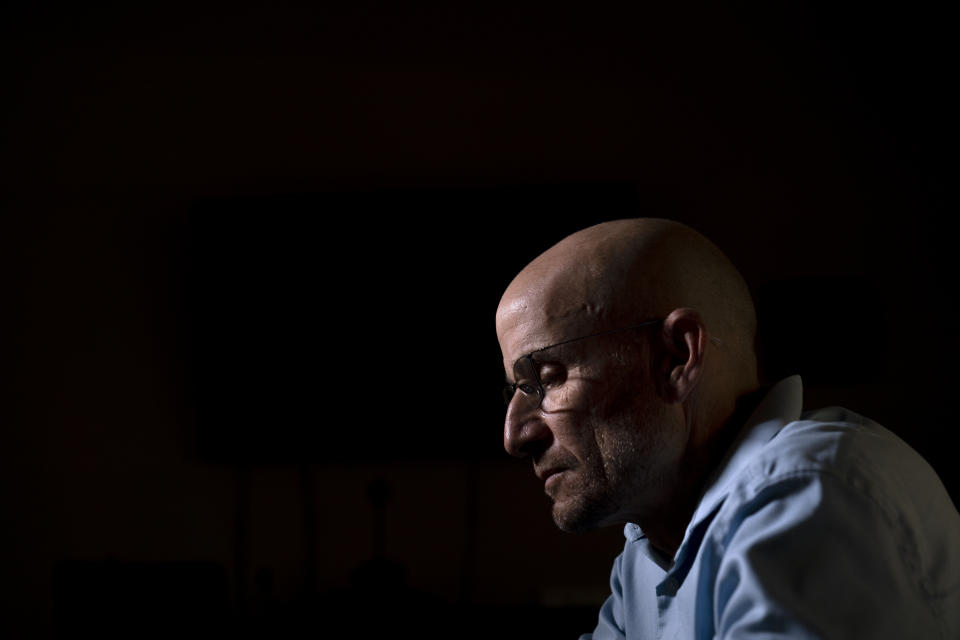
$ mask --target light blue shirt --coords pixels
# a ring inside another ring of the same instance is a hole
[[[776,384],[758,406],[729,453],[713,475],[675,556],[671,559],[652,548],[637,525],[625,526],[626,543],[611,572],[611,594],[601,609],[596,630],[580,640],[810,638],[960,640],[960,515],[933,469],[898,437],[874,422],[842,408],[833,407],[802,414],[802,385],[797,375]]]

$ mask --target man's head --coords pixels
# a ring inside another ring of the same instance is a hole
[[[658,219],[633,219],[602,223],[569,236],[531,262],[509,285],[498,306],[496,324],[508,381],[522,385],[508,406],[504,434],[505,449],[516,456],[530,456],[552,502],[554,519],[561,529],[575,531],[630,521],[644,523],[663,518],[703,480],[711,443],[733,412],[738,397],[758,387],[754,346],[756,319],[749,291],[738,272],[722,253],[702,235],[679,223]]]

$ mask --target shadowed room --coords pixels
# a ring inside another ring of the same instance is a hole
[[[764,366],[772,379],[800,373],[807,407],[842,405],[872,417],[915,447],[935,468],[956,503],[960,484],[948,447],[958,338],[951,328],[956,269],[946,225],[948,135],[945,19],[928,8],[891,10],[863,3],[838,7],[823,2],[660,5],[609,2],[590,5],[178,2],[101,6],[51,2],[2,9],[4,92],[0,152],[8,392],[2,453],[3,627],[11,637],[150,637],[177,632],[227,637],[374,636],[415,631],[420,637],[574,637],[593,628],[624,538],[620,527],[574,535],[558,531],[529,460],[512,459],[503,449],[503,363],[493,323],[499,298],[517,271],[560,239],[595,222],[641,216],[672,218],[711,238],[743,272],[758,305]]]

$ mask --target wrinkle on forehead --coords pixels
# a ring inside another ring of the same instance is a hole
[[[610,307],[607,302],[596,297],[597,287],[592,287],[576,274],[558,270],[544,274],[527,271],[521,273],[504,295],[497,313],[497,331],[503,344],[505,338],[517,335],[523,338],[513,347],[512,352],[525,353],[558,341],[591,331],[608,317]]]

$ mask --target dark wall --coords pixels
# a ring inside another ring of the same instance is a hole
[[[0,24],[5,79],[0,146],[7,332],[4,361],[10,363],[1,472],[4,623],[43,637],[60,630],[165,632],[181,623],[242,634],[405,627],[437,629],[470,615],[478,636],[520,619],[518,635],[589,627],[622,538],[616,530],[575,537],[556,532],[528,464],[511,460],[500,449],[500,359],[491,321],[499,295],[516,270],[560,238],[592,222],[640,214],[686,221],[715,240],[741,268],[757,296],[771,376],[801,372],[809,405],[842,404],[880,420],[928,456],[956,499],[960,486],[946,447],[957,342],[950,323],[957,296],[946,215],[947,119],[945,18],[918,4],[905,13],[865,4],[797,3],[646,7],[637,3],[574,5],[352,3],[339,9],[292,3],[144,3],[123,7],[41,3],[5,8]]]

